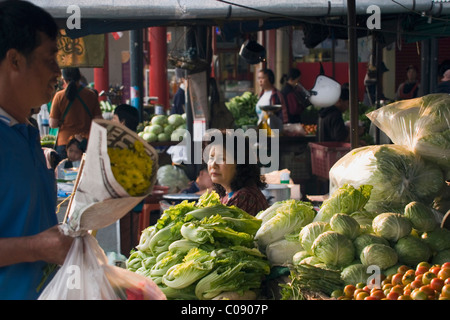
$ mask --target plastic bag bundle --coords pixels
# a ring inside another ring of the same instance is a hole
[[[445,169],[450,167],[450,94],[430,94],[423,97],[395,102],[378,109],[367,114],[367,117],[397,145],[405,146],[415,153],[438,164]]]
[[[389,145],[378,145],[356,148],[337,161],[330,170],[330,194],[345,184],[351,185],[357,188],[362,185],[373,185],[370,198],[365,207],[366,210],[380,213],[388,211],[403,211],[405,205],[412,201],[417,201],[430,204],[444,185],[443,173],[439,166],[425,160],[404,146],[388,144]]]
[[[166,300],[165,296],[155,283],[150,279],[125,269],[110,265],[106,256],[95,238],[91,235],[87,233],[86,234],[75,238],[64,263],[40,295],[38,300]]]

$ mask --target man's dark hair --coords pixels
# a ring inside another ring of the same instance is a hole
[[[120,121],[125,121],[125,126],[131,130],[136,131],[137,127],[139,123],[139,114],[137,108],[127,104],[119,104],[115,109],[113,114],[117,115]]]
[[[0,1],[0,62],[4,59],[8,50],[15,49],[28,58],[33,50],[40,45],[41,40],[38,32],[42,32],[47,35],[50,39],[55,40],[58,34],[58,27],[52,16],[47,12],[41,8],[27,1],[13,0],[8,0],[4,1]]]

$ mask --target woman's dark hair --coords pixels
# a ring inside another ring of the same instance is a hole
[[[270,69],[264,68],[266,69],[261,69],[260,72],[265,73],[263,74],[267,75],[269,82],[273,85],[275,82],[275,77],[273,71]]]
[[[65,94],[69,101],[73,101],[76,97],[78,89],[77,84],[78,82],[81,78],[81,73],[79,69],[80,68],[73,67],[69,67],[71,68],[66,68],[62,69],[62,75],[65,81],[69,83],[66,89]]]
[[[301,75],[301,71],[295,68],[291,68],[288,73],[283,75],[280,81],[281,84],[283,84],[288,80],[293,80],[299,78]]]
[[[114,112],[118,117],[120,121],[125,121],[125,126],[131,130],[136,131],[137,127],[139,123],[139,114],[137,108],[127,104],[120,104],[115,108]]]
[[[46,34],[51,40],[55,40],[58,34],[58,27],[52,16],[47,12],[41,8],[27,1],[20,1],[9,0],[5,1],[0,1],[0,62],[4,59],[9,49],[16,49],[28,59],[33,50],[41,44],[41,39],[38,31]]]
[[[255,154],[250,143],[248,136],[243,136],[244,146],[244,150],[241,149],[236,136],[233,137],[234,159],[233,159],[236,164],[236,173],[230,185],[232,190],[236,191],[245,187],[256,186],[261,189],[264,189],[267,185],[265,181],[265,177],[261,174],[259,162],[254,163],[251,161],[251,153]],[[213,184],[214,190],[222,197],[226,195],[225,189],[219,184]],[[224,151],[228,147],[226,142],[228,137],[232,136],[224,130],[220,130],[222,137]],[[237,159],[239,154],[239,160],[244,151],[245,160],[243,164]]]

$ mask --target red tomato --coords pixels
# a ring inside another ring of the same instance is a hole
[[[410,283],[415,280],[414,270],[410,270],[413,272],[408,271],[403,275],[402,280],[402,284],[405,285],[406,285]]]
[[[363,291],[361,292],[360,292],[356,295],[355,299],[356,297],[356,300],[363,300],[370,295],[368,294],[370,293]]]
[[[436,278],[436,274],[430,271],[428,271],[424,273],[422,277],[422,283],[425,285],[431,284],[430,283],[433,278]]]
[[[432,289],[438,292],[442,292],[441,291],[444,285],[444,280],[437,278],[435,278],[431,280],[430,285]]]
[[[450,268],[450,262],[445,262],[444,265],[443,263],[441,267],[444,268]]]
[[[426,296],[434,295],[434,289],[432,289],[430,285],[424,285],[418,290],[424,292],[428,295]]]
[[[418,264],[418,268],[417,266],[415,273],[416,276],[422,274],[423,274],[429,270],[429,267],[423,266],[419,266]]]
[[[447,284],[443,286],[441,292],[441,296],[446,298],[450,298],[450,284]]]
[[[401,285],[395,285],[391,290],[391,292],[395,292],[399,294],[399,295],[403,294],[403,286]]]
[[[356,298],[359,293],[364,292],[368,293],[369,295],[369,293],[362,289],[356,289],[354,292],[353,297]]]
[[[428,298],[427,294],[425,292],[418,290],[414,290],[411,294],[412,299],[417,300],[427,300]]]
[[[441,268],[441,269],[438,274],[437,277],[444,280],[450,277],[450,268],[444,267],[446,268]]]
[[[444,280],[444,285],[450,284],[450,278],[448,278]]]
[[[408,270],[412,269],[411,268],[405,265],[400,265],[402,266],[398,267],[397,272],[398,273],[405,274]]]
[[[391,283],[393,283],[391,284],[395,286],[401,284],[402,284],[402,282],[403,274],[401,273],[396,273],[392,278]]]
[[[441,267],[439,266],[434,266],[428,271],[430,271],[437,275],[438,273],[441,269]]]
[[[422,285],[422,281],[420,280],[414,280],[411,284],[411,289],[419,289]]]
[[[415,279],[416,280],[418,280],[422,282],[422,280],[423,274],[420,274],[416,276]]]
[[[364,286],[363,290],[368,293],[370,294],[371,287],[370,289],[370,287],[366,285],[367,286]]]
[[[370,295],[372,297],[376,298],[376,300],[382,300],[380,299],[385,298],[384,292],[380,289],[375,289],[374,291],[373,289]]]
[[[398,300],[412,300],[412,298],[410,294],[405,294],[400,296],[399,295]]]
[[[400,294],[396,292],[392,292],[392,291],[387,295],[387,299],[390,300],[398,300],[398,298],[400,295]]]
[[[373,296],[368,296],[363,299],[365,300],[381,300]]]
[[[430,263],[426,262],[427,261],[423,261],[419,263],[418,263],[417,267],[426,267],[428,270],[431,266]]]
[[[352,297],[354,294],[354,290],[355,292],[356,288],[354,285],[346,285],[343,290],[346,297]]]

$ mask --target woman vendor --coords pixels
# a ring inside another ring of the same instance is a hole
[[[239,156],[244,151],[245,161],[241,161],[240,156],[238,160],[238,150],[239,143],[232,143],[232,147],[228,146],[226,142],[232,140],[227,138],[227,134],[222,130],[223,143],[219,144],[210,144],[208,162],[207,162],[209,174],[213,183],[213,188],[220,196],[222,203],[229,206],[233,205],[241,209],[254,216],[259,212],[269,207],[267,200],[260,189],[267,187],[264,179],[260,172],[260,168],[257,162],[251,162],[250,152],[252,152],[248,137],[243,137],[245,146],[245,150],[239,150]]]

